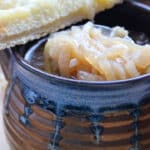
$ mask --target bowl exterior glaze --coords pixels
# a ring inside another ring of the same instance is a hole
[[[19,59],[9,50],[5,52],[1,52],[0,57],[8,61],[1,62],[5,73],[9,81],[9,86],[6,95],[4,106],[4,113],[5,131],[12,150],[44,150],[48,149],[53,150],[74,150],[78,149],[83,150],[149,150],[150,144],[150,127],[149,129],[150,121],[150,76],[148,75],[141,78],[126,80],[128,81],[97,83],[89,83],[64,79],[54,76],[48,77],[41,74],[32,69],[32,67],[26,64]],[[8,70],[8,66],[9,60],[12,64]],[[8,54],[11,54],[11,59],[8,59]]]

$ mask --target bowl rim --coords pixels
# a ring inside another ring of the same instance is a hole
[[[19,65],[30,72],[36,75],[36,76],[43,77],[45,79],[50,81],[51,80],[63,83],[72,84],[79,84],[85,86],[93,86],[98,85],[96,86],[100,85],[98,86],[105,85],[115,85],[126,84],[140,81],[146,79],[150,79],[150,73],[141,75],[133,78],[130,78],[122,80],[103,81],[91,81],[81,80],[77,80],[73,79],[60,76],[52,74],[49,73],[41,70],[31,65],[25,60],[24,59],[24,58],[15,52],[11,49],[10,48],[11,54]]]

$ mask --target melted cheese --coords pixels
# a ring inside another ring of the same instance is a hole
[[[128,32],[122,28],[118,27],[113,29],[109,36],[104,35],[102,31],[94,26],[92,23],[88,23],[81,27],[72,27],[71,30],[64,31],[53,34],[49,39],[45,47],[45,52],[44,50],[45,57],[45,61],[47,68],[46,68],[49,72],[63,76],[68,77],[73,77],[78,79],[93,80],[118,80],[130,78],[135,77],[148,72],[150,65],[150,45],[141,46],[136,44],[131,40],[127,36]]]

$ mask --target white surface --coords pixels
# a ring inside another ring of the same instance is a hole
[[[7,82],[6,81],[4,77],[0,66],[0,150],[10,150],[8,146],[7,141],[5,137],[3,125],[2,112],[2,106],[4,95]]]

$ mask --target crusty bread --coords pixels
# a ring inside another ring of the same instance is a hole
[[[18,0],[0,0],[0,50],[6,48],[16,46],[14,45],[24,44],[32,40],[37,39],[49,33],[50,32],[54,32],[64,27],[85,19],[92,19],[95,15],[96,13],[104,10],[110,8],[116,4],[121,2],[123,0],[24,0],[26,1]]]

